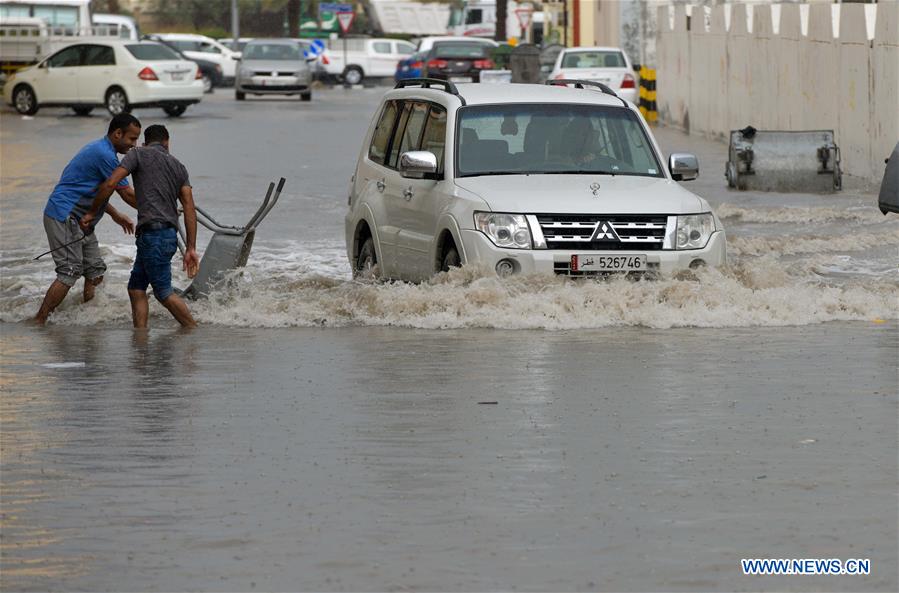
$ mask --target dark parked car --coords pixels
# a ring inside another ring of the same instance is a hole
[[[435,44],[428,54],[424,64],[423,76],[454,82],[480,82],[480,71],[494,69],[494,63],[490,56],[491,48],[479,43],[459,41],[443,42]]]
[[[182,59],[197,63],[202,74],[205,93],[212,93],[214,88],[223,85],[223,73],[220,65],[211,61],[187,57],[171,43],[164,40],[155,35],[149,35],[142,38],[152,40],[167,46],[180,55]]]

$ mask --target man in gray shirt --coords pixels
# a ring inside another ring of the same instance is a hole
[[[171,260],[177,250],[178,201],[184,209],[187,247],[184,256],[184,268],[191,278],[196,274],[199,262],[196,250],[196,215],[188,173],[184,165],[169,153],[169,133],[163,125],[153,125],[146,128],[144,146],[130,151],[100,188],[89,210],[80,220],[81,228],[89,228],[97,214],[118,184],[130,174],[133,178],[138,213],[137,236],[137,255],[128,285],[134,328],[144,329],[148,324],[149,307],[146,290],[152,284],[155,298],[162,303],[182,326],[193,328],[196,324],[186,304],[174,291],[171,284]]]

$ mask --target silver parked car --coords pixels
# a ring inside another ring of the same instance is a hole
[[[312,72],[303,52],[303,48],[295,39],[255,39],[246,44],[237,71],[235,86],[235,99],[244,100],[247,94],[259,95],[268,94],[299,95],[303,101],[311,101],[311,88]]]

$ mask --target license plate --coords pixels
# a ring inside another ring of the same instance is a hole
[[[171,77],[173,81],[181,81],[185,79],[185,73],[179,72],[171,72]]]
[[[616,255],[612,256],[580,255],[571,255],[570,271],[580,271],[587,272],[594,271],[598,272],[615,271],[641,271],[647,268],[646,255]]]
[[[467,83],[472,82],[472,78],[470,77],[451,77],[449,78],[450,82]]]

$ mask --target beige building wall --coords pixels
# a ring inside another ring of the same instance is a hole
[[[657,96],[659,119],[665,124],[709,137],[725,138],[730,131],[747,125],[770,130],[802,130],[833,129],[842,157],[843,172],[878,182],[883,173],[883,165],[899,138],[899,2],[881,2],[876,5],[876,29],[873,41],[867,39],[865,7],[859,4],[839,4],[839,22],[831,18],[832,4],[814,3],[809,8],[806,34],[801,32],[798,6],[783,5],[777,14],[767,5],[735,6],[727,27],[722,5],[714,8],[707,28],[695,18],[687,31],[684,5],[677,5],[670,21],[667,7],[659,10],[657,45]],[[746,24],[750,13],[753,25],[751,29]],[[834,37],[835,22],[840,24]]]

